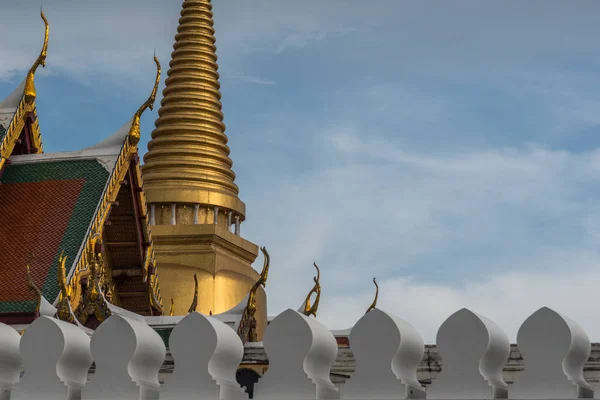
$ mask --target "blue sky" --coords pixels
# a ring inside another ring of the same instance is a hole
[[[312,282],[312,260],[321,265],[323,294],[319,319],[332,328],[349,328],[372,302],[372,276],[380,281],[380,307],[412,322],[430,343],[441,321],[464,305],[498,322],[513,339],[522,320],[544,304],[579,321],[593,339],[600,340],[600,318],[588,318],[600,298],[597,288],[600,278],[600,189],[600,50],[597,2],[530,1],[526,3],[484,2],[319,1],[232,0],[213,2],[225,118],[239,190],[248,210],[242,236],[269,249],[273,259],[268,285],[270,315],[300,305]],[[94,144],[119,129],[147,96],[154,78],[152,55],[155,47],[166,75],[180,8],[180,1],[134,0],[81,1],[47,0],[43,6],[52,28],[47,66],[37,77],[38,107],[46,151],[75,150]],[[43,30],[37,3],[9,0],[2,3],[0,33],[0,97],[9,93],[21,80],[38,53]],[[144,151],[158,109],[142,118]]]

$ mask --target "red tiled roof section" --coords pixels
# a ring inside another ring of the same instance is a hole
[[[12,301],[35,300],[36,296],[26,283],[26,265],[30,263],[33,280],[41,290],[55,258],[81,191],[86,181],[86,179],[49,180],[36,182],[0,184],[0,202],[2,206],[0,214],[0,227],[10,227],[10,229],[0,229],[0,253],[2,257],[0,264],[1,275],[0,284],[0,301]]]

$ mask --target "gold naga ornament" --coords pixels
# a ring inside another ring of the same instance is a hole
[[[36,313],[40,312],[41,303],[42,299],[42,293],[38,287],[34,282],[32,278],[30,265],[28,263],[26,267],[27,282],[29,287],[36,293],[37,297]]]
[[[169,316],[174,316],[175,314],[175,306],[173,298],[171,298],[171,304],[170,309]]]
[[[265,247],[261,247],[260,249],[264,256],[264,264],[259,278],[250,290],[248,297],[247,305],[241,318],[239,327],[238,328],[238,334],[241,338],[243,342],[257,342],[256,322],[254,318],[257,309],[256,294],[260,286],[266,286],[270,264],[270,256]]]
[[[195,284],[194,295],[192,302],[188,310],[188,314],[196,311],[197,306],[198,304],[198,300],[199,286],[198,279],[196,274],[194,274],[194,280]],[[172,310],[174,313],[174,308],[173,301],[172,299]]]
[[[314,287],[311,290],[306,297],[304,304],[304,312],[303,310],[304,315],[308,316],[312,315],[312,316],[316,317],[321,295],[320,278],[320,271],[315,261],[313,264],[317,271],[317,275],[313,279],[315,283]],[[313,294],[316,294],[315,299],[313,304],[311,306],[311,298]]]
[[[259,278],[253,286],[250,291],[247,305],[246,310],[250,316],[254,317],[256,310],[256,293],[259,287],[261,286],[265,287],[268,278],[268,274],[270,263],[270,257],[265,247],[261,247],[264,257],[264,264]]]
[[[129,132],[129,138],[130,142],[134,147],[138,143],[141,137],[140,122],[140,118],[144,111],[148,108],[153,111],[153,109],[160,81],[161,75],[161,66],[158,58],[154,54],[154,60],[157,67],[157,72],[154,86],[150,96],[135,113]]]
[[[370,306],[367,310],[365,314],[371,311],[376,308],[377,303],[378,299],[379,288],[375,277],[373,278],[373,282],[376,288],[375,298]]]
[[[57,278],[60,291],[59,296],[59,300],[57,306],[57,315],[60,320],[66,321],[71,323],[75,323],[75,317],[73,314],[70,302],[71,300],[72,288],[67,285],[66,268],[65,266],[67,258],[63,251],[59,257],[58,264]]]
[[[24,93],[25,99],[28,104],[32,104],[36,97],[36,92],[34,80],[36,71],[39,66],[45,67],[47,54],[49,34],[49,24],[42,9],[40,12],[41,17],[44,22],[45,26],[45,35],[43,45],[40,54],[30,69],[27,75],[25,83]]]

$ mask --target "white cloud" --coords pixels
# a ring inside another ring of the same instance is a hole
[[[333,158],[332,164],[292,178],[263,179],[268,187],[254,187],[255,193],[243,195],[252,214],[245,230],[251,240],[256,237],[271,250],[273,265],[268,286],[271,315],[289,307],[298,307],[311,286],[312,260],[316,259],[322,270],[321,320],[331,328],[339,329],[351,326],[370,304],[373,294],[371,278],[377,275],[381,288],[380,307],[411,321],[431,343],[438,327],[452,312],[466,306],[495,320],[514,338],[519,324],[540,306],[550,306],[580,322],[594,338],[600,336],[600,323],[589,319],[589,312],[600,296],[594,294],[599,275],[600,257],[596,250],[598,208],[594,204],[594,187],[600,180],[600,149],[578,154],[532,146],[525,148],[473,149],[455,153],[415,152],[373,135],[367,141],[358,137],[350,123],[326,134],[320,154]]]
[[[564,254],[537,255],[539,260],[523,260],[525,264],[513,264],[505,273],[493,275],[480,280],[469,279],[456,286],[419,282],[409,278],[398,278],[379,280],[380,292],[378,307],[396,315],[412,323],[425,338],[427,343],[435,343],[435,335],[442,322],[454,312],[466,307],[495,321],[514,342],[519,327],[528,316],[545,305],[570,317],[581,325],[595,342],[600,336],[600,321],[592,316],[597,314],[596,305],[600,299],[597,288],[600,277],[598,254],[571,252]],[[350,327],[364,312],[373,299],[374,287],[351,295],[337,296],[324,292],[319,320],[329,326],[339,328]],[[518,272],[517,268],[530,269],[532,262],[540,266],[548,266],[550,271]],[[365,280],[366,288],[369,282]]]
[[[232,75],[231,78],[239,80],[244,82],[261,85],[276,85],[276,82],[266,79],[260,77],[244,75],[242,74],[238,74],[236,75]]]

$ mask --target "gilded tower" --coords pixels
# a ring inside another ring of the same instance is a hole
[[[183,315],[188,312],[194,296],[195,283],[194,274],[198,276],[198,299],[196,311],[206,314],[219,314],[232,308],[243,300],[260,275],[251,266],[258,254],[258,246],[240,237],[240,225],[245,219],[245,205],[238,196],[239,190],[236,184],[223,118],[213,22],[212,6],[210,0],[184,0],[162,102],[144,161],[143,171],[144,189],[149,206],[157,263],[160,267],[161,290],[164,300],[174,299],[174,315]],[[266,295],[261,287],[257,294],[257,328],[259,341],[266,326]]]

